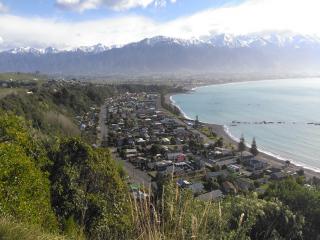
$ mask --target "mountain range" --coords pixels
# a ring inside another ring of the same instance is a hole
[[[193,72],[224,73],[266,73],[270,72],[277,73],[318,73],[320,69],[320,38],[313,36],[283,33],[264,33],[235,36],[228,34],[215,34],[207,38],[187,40],[160,36],[149,38],[122,46],[114,46],[110,47],[99,44],[93,46],[81,47],[69,50],[59,50],[52,47],[41,49],[26,47],[17,48],[6,51],[0,52],[0,72],[33,72],[38,71],[50,74],[95,75],[102,75],[123,73],[130,74]]]

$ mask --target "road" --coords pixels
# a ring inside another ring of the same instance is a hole
[[[150,185],[151,181],[151,177],[145,172],[137,168],[129,162],[125,160],[121,159],[117,153],[115,148],[109,149],[112,153],[113,159],[121,164],[128,175],[130,179],[131,182],[144,185],[146,187]],[[98,146],[101,146],[102,141],[107,138],[108,134],[108,129],[105,123],[107,119],[107,117],[106,104],[105,104],[101,106],[100,110],[99,119],[99,123],[100,131],[98,135],[98,139],[97,142]]]
[[[148,173],[137,168],[129,162],[119,157],[116,151],[116,149],[111,149],[113,158],[114,159],[121,164],[128,175],[131,182],[140,184],[146,186],[144,187],[149,187],[149,186],[151,182],[151,177],[147,174]]]
[[[100,107],[99,120],[99,124],[100,130],[98,134],[97,141],[97,145],[100,146],[105,138],[107,137],[108,133],[107,128],[105,122],[107,117],[106,104],[105,104]]]

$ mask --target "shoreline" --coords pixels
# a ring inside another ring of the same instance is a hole
[[[201,123],[213,129],[213,130],[218,136],[223,138],[226,144],[230,144],[237,148],[238,142],[227,130],[225,126],[213,123],[205,123]],[[286,164],[285,160],[267,153],[259,151],[259,155],[255,158],[268,163],[270,166],[283,169]],[[310,179],[314,177],[320,178],[320,171],[303,166],[300,166],[292,160],[287,159],[290,161],[290,166],[286,170],[295,172],[301,169],[304,169],[304,174],[307,179]],[[186,115],[183,111],[180,106],[176,104],[172,98],[172,96],[180,93],[171,93],[165,95],[165,102],[178,108],[180,112],[179,116],[185,119],[194,120]],[[194,87],[196,86],[192,86],[186,87],[189,91],[193,91],[200,87],[204,87],[212,85],[223,84],[229,84],[227,83],[218,83],[216,84],[205,85]]]

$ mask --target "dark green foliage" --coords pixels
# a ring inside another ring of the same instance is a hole
[[[302,239],[302,230],[304,222],[302,216],[297,216],[287,207],[278,201],[269,201],[257,199],[253,195],[248,198],[243,198],[239,197],[227,199],[224,206],[232,208],[231,212],[230,225],[231,229],[239,227],[239,225],[244,225],[249,235],[252,240],[269,239]]]
[[[8,214],[22,221],[34,224],[38,224],[48,229],[55,230],[57,226],[57,223],[51,207],[50,198],[50,189],[49,182],[44,173],[39,169],[35,165],[31,158],[27,156],[22,148],[14,144],[1,144],[0,145],[0,158],[1,162],[0,167],[0,215]]]
[[[251,145],[250,151],[254,156],[258,155],[259,152],[257,146],[255,138],[254,137]]]
[[[154,156],[158,154],[163,154],[164,152],[163,147],[162,149],[161,145],[157,144],[153,144],[150,149],[150,153],[153,157]]]
[[[244,136],[242,135],[240,139],[240,141],[238,145],[238,151],[241,152],[245,151],[245,149],[246,149]]]
[[[27,125],[19,118],[8,114],[2,113],[0,119],[0,209],[0,215],[10,215],[22,221],[34,224],[38,224],[52,230],[57,229],[57,222],[51,208],[50,195],[50,187],[46,172],[41,171],[41,167],[43,167],[48,163],[40,144],[33,140],[31,134],[27,130]]]
[[[283,239],[291,240],[298,239],[302,239],[303,218],[294,214],[289,208],[278,201],[268,201],[259,199],[254,195],[250,195],[246,197],[241,196],[233,197],[228,197],[219,202],[215,201],[211,202],[205,202],[194,199],[189,191],[179,190],[171,183],[165,185],[161,202],[159,208],[162,211],[160,223],[164,224],[159,226],[160,232],[163,238],[168,239],[223,239],[238,240]],[[160,237],[155,239],[161,239]]]
[[[215,142],[214,146],[217,147],[223,147],[224,143],[223,138],[219,137],[217,141]]]
[[[208,179],[206,179],[205,183],[204,181],[204,186],[207,191],[211,191],[214,190],[219,189],[220,186],[218,182],[214,180]]]
[[[67,219],[72,216],[80,226],[83,226],[87,235],[91,239],[124,239],[130,231],[130,209],[125,185],[120,176],[118,168],[112,160],[108,151],[100,149],[94,150],[84,143],[77,139],[68,139],[60,143],[59,147],[51,156],[53,163],[50,179],[52,183],[52,200],[54,208],[58,216],[63,219]]]
[[[303,229],[303,233],[304,239],[320,239],[320,191],[315,189],[311,189],[307,188],[302,185],[296,179],[290,178],[280,182],[276,182],[270,185],[266,193],[266,199],[272,199],[275,197],[277,198],[285,204],[289,206],[291,210],[302,216],[304,216],[305,220],[305,226]]]
[[[41,142],[37,141],[37,137],[34,130],[33,132],[30,127],[22,118],[15,116],[11,114],[4,113],[0,110],[0,143],[12,143],[20,146],[21,148],[28,157],[31,157],[38,167],[43,168],[48,164],[48,160],[46,156],[46,152]]]

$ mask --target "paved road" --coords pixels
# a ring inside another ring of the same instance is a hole
[[[97,144],[99,146],[101,146],[101,144],[104,138],[107,137],[108,134],[106,124],[105,126],[106,116],[107,118],[106,104],[105,104],[100,107],[99,122],[100,132],[98,133]]]
[[[136,183],[141,184],[147,187],[150,185],[151,181],[151,177],[145,172],[137,168],[129,162],[120,158],[117,153],[115,148],[113,148],[109,150],[111,150],[114,161],[115,160],[121,164],[128,175],[130,179],[130,181]],[[105,123],[105,122],[107,118],[106,104],[102,105],[100,109],[99,120],[100,133],[98,134],[98,138],[97,142],[98,146],[101,146],[102,140],[107,137],[108,133],[108,129]]]
[[[151,182],[151,177],[147,174],[148,173],[137,168],[129,162],[125,160],[121,159],[115,151],[115,149],[112,149],[113,154],[113,159],[114,159],[121,164],[128,175],[131,182],[141,184],[145,186],[145,187],[149,187],[149,186]]]

